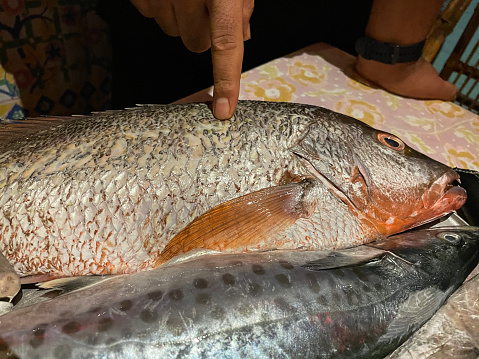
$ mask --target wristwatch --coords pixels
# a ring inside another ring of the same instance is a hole
[[[421,57],[425,42],[425,40],[415,44],[407,45],[400,45],[381,42],[365,35],[357,40],[355,45],[356,52],[364,58],[368,60],[372,60],[387,64],[393,64],[417,61]]]

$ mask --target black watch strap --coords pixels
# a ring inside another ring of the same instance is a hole
[[[407,45],[399,45],[388,43],[380,42],[370,37],[365,36],[360,38],[356,41],[356,50],[359,55],[368,60],[372,60],[387,64],[393,64],[417,61],[421,57],[425,42],[425,40],[415,44]]]

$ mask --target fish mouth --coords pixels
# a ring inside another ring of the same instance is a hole
[[[465,202],[467,198],[467,194],[465,189],[454,183],[460,184],[460,178],[458,173],[451,169],[436,180],[422,196],[422,200],[424,208],[435,213],[439,216],[459,209]]]
[[[433,221],[447,214],[457,210],[465,203],[467,196],[465,189],[454,183],[460,183],[460,177],[454,170],[450,169],[432,183],[424,193],[421,198],[417,198],[416,209],[409,215],[401,219],[399,218],[391,223],[383,223],[383,228],[378,231],[381,233],[387,233],[387,235],[401,232],[411,228],[419,226]]]

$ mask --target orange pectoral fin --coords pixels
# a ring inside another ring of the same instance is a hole
[[[201,248],[219,251],[230,250],[242,251],[246,249],[258,249],[264,241],[273,236],[282,232],[292,225],[298,218],[303,217],[309,212],[303,208],[302,198],[304,191],[309,184],[308,180],[298,183],[293,183],[281,186],[267,188],[226,202],[210,210],[194,220],[169,242],[161,253],[154,266],[157,267],[175,256],[189,251],[196,248]]]

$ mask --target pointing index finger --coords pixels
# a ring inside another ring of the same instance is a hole
[[[226,119],[232,116],[238,100],[243,53],[243,25],[242,16],[243,0],[210,0],[210,15],[211,41],[214,83],[213,102],[213,114],[219,119]]]

